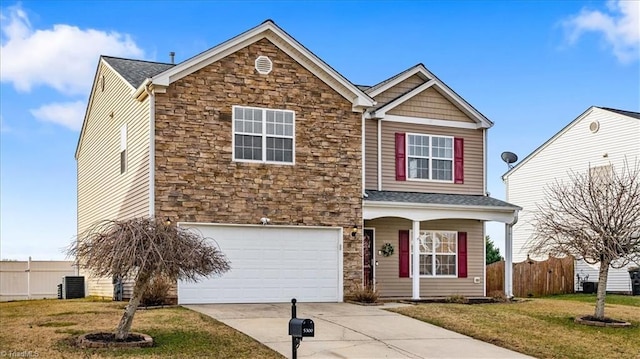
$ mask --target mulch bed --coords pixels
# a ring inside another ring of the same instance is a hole
[[[591,315],[581,317],[577,317],[574,321],[579,324],[587,325],[591,326],[610,327],[622,328],[623,327],[630,327],[631,323],[627,322],[606,317],[602,318],[598,318]]]
[[[131,333],[123,340],[115,340],[115,333],[105,332],[99,332],[95,333],[90,333],[79,336],[76,344],[80,347],[85,348],[111,348],[115,347],[122,348],[145,347],[149,347],[153,346],[153,339],[148,335],[140,333]]]

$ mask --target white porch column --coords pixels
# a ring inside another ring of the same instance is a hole
[[[513,281],[512,277],[513,263],[512,265],[513,260],[512,253],[513,249],[512,242],[512,228],[513,224],[505,223],[505,258],[504,281],[504,291],[507,298],[513,298]]]
[[[420,228],[420,221],[413,221],[412,234],[412,246],[413,250],[412,259],[412,299],[416,300],[420,298],[420,250],[419,242]]]

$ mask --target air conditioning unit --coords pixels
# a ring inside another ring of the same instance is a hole
[[[62,279],[62,293],[63,299],[85,298],[85,293],[84,276],[64,276]]]

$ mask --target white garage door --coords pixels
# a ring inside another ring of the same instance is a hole
[[[212,238],[231,262],[231,270],[219,277],[205,278],[196,283],[178,282],[178,303],[183,304],[220,303],[254,303],[287,302],[294,298],[302,302],[336,302],[342,300],[342,251],[341,228],[279,226],[200,224],[180,223],[181,227],[193,228],[201,232],[205,237]]]

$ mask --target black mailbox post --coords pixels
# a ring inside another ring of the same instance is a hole
[[[296,305],[297,300],[294,297],[291,301],[292,305],[291,312],[292,312],[291,317],[292,316],[289,322],[289,334],[292,338],[292,359],[297,359],[297,348],[299,347],[300,343],[304,337],[314,337],[315,331],[314,323],[311,319],[307,319],[297,318]]]

